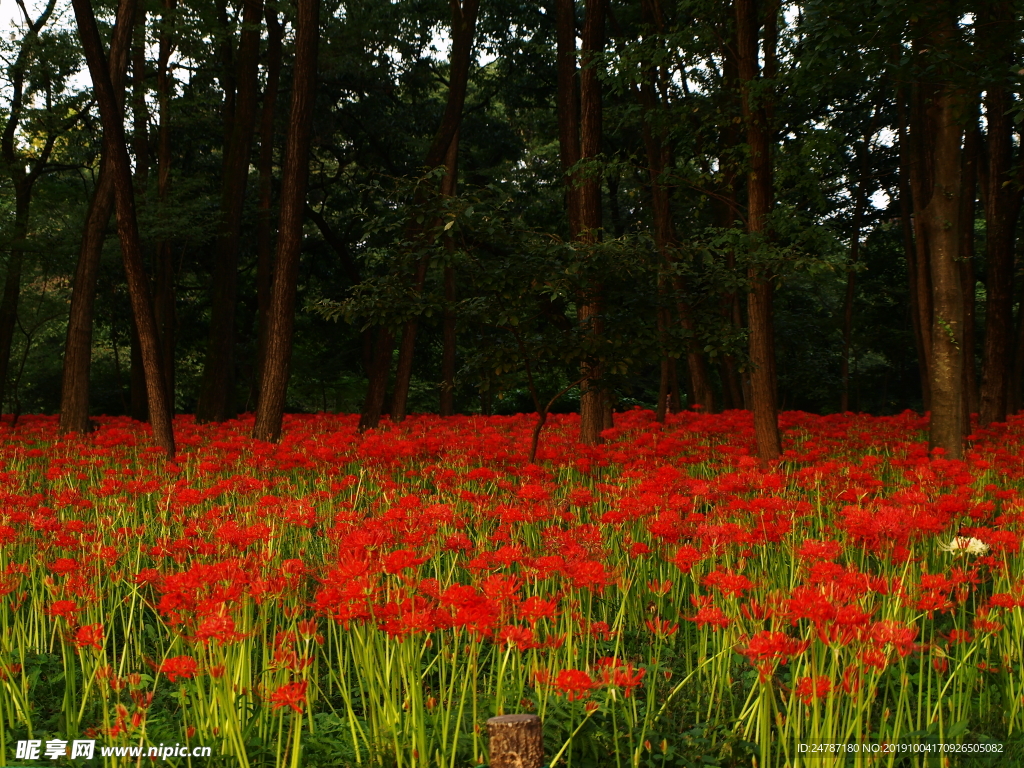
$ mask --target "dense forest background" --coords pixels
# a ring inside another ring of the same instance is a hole
[[[158,373],[171,410],[212,422],[255,410],[277,386],[281,410],[361,412],[368,429],[386,412],[506,413],[538,409],[584,410],[583,440],[596,440],[617,408],[755,409],[761,454],[771,457],[775,410],[898,412],[908,408],[946,414],[932,440],[955,453],[971,412],[987,424],[1020,409],[1024,392],[1024,316],[1017,243],[1024,166],[1020,161],[1022,10],[1016,2],[560,0],[411,0],[334,2],[254,0],[74,0],[21,1],[2,43],[0,174],[0,412],[61,412],[66,430],[83,429],[82,413],[150,416]]]

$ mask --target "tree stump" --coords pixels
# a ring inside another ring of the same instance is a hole
[[[530,714],[514,714],[494,717],[487,721],[490,755],[490,768],[542,768],[544,761],[543,735],[542,722],[539,716]]]

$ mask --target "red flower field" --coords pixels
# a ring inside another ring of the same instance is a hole
[[[149,443],[146,426],[108,417],[92,435],[58,440],[56,417],[25,417],[0,427],[0,764],[16,765],[17,740],[92,738],[110,745],[208,745],[215,756],[192,764],[244,766],[462,766],[487,764],[486,719],[499,713],[532,712],[542,716],[550,763],[577,766],[939,766],[1023,760],[1024,697],[1021,530],[1024,525],[1024,420],[976,431],[964,462],[928,455],[922,417],[782,414],[786,456],[777,467],[757,464],[749,413],[678,413],[659,425],[648,411],[622,413],[601,447],[576,444],[577,416],[552,417],[534,465],[527,462],[534,417],[419,417],[360,436],[355,415],[288,416],[280,445],[253,442],[251,418],[211,427],[176,419],[180,455],[170,464]],[[841,750],[812,756],[807,745],[840,744]]]

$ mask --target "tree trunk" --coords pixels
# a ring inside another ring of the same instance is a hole
[[[155,440],[172,459],[175,452],[171,413],[165,391],[164,380],[149,289],[143,266],[140,240],[137,225],[130,164],[125,140],[123,120],[97,28],[90,0],[72,0],[79,33],[100,109],[106,150],[110,158],[118,223],[118,230],[133,313],[139,332],[139,337],[145,367],[151,425]]]
[[[964,301],[958,257],[960,248],[961,142],[962,131],[957,120],[962,105],[951,83],[941,81],[929,66],[927,79],[914,84],[910,130],[911,149],[914,154],[911,170],[917,250],[920,259],[927,259],[932,288],[930,384],[931,391],[930,448],[942,448],[948,458],[961,458],[963,450],[963,383]],[[949,5],[945,2],[935,7],[934,15],[918,24],[922,33],[915,42],[915,51],[923,69],[934,62],[927,61],[953,37],[955,25]]]
[[[1022,198],[1020,185],[1012,183],[1011,169],[1014,165],[1012,98],[1004,84],[996,82],[987,85],[984,105],[987,128],[985,167],[982,174],[982,196],[986,228],[986,279],[985,334],[983,344],[979,417],[982,425],[1005,421],[1009,410],[1011,374],[1014,368],[1013,319],[1014,248]],[[979,8],[979,20],[987,29],[985,41],[991,49],[994,70],[1000,78],[1013,62],[1013,48],[1017,39],[1012,35],[1014,14],[1011,2],[1000,2]]]
[[[431,168],[444,164],[448,167],[448,157],[454,153],[451,163],[456,163],[458,144],[458,130],[461,123],[467,90],[479,5],[479,0],[451,0],[452,18],[452,46],[448,95],[445,113],[426,157],[426,165]],[[406,323],[400,344],[392,403],[391,420],[400,423],[406,415],[408,394],[411,381],[413,358],[418,327],[418,319],[414,317]],[[421,293],[424,287],[428,260],[425,256],[417,267],[414,285],[417,294]]]
[[[775,15],[779,12],[776,2],[766,3],[764,54],[766,72],[761,73],[758,62],[759,23],[755,0],[736,0],[737,61],[741,86],[742,108],[749,150],[747,230],[754,239],[768,238],[767,219],[774,205],[771,149],[772,132],[769,120],[771,97],[767,91],[761,93],[757,103],[751,93],[759,80],[769,79],[769,64],[774,62],[775,40]],[[750,381],[758,456],[763,461],[779,459],[781,452],[781,439],[779,434],[773,322],[773,277],[767,269],[752,265],[748,270],[750,289],[748,297],[748,318],[749,350],[751,366]]]
[[[89,388],[93,316],[99,267],[106,231],[114,206],[113,168],[111,155],[102,147],[100,165],[96,186],[86,216],[72,291],[63,365],[59,430],[60,434],[89,432]],[[115,94],[122,94],[126,73],[129,45],[133,23],[131,18],[135,0],[120,0],[110,48],[110,76]]]
[[[974,226],[976,207],[980,142],[980,131],[976,119],[966,127],[962,157],[959,231],[960,237],[958,260],[964,307],[963,346],[963,425],[965,436],[971,433],[971,416],[979,411],[979,392],[976,365],[976,331],[975,310],[976,282],[974,258]]]
[[[154,310],[160,344],[162,364],[165,373],[167,397],[173,414],[175,405],[176,322],[173,255],[169,238],[164,238],[157,244],[154,267]],[[171,147],[170,130],[170,86],[169,61],[172,45],[171,32],[177,0],[164,0],[158,48],[157,83],[157,95],[159,114],[157,160],[157,199],[161,217],[166,217],[163,208],[167,203],[170,189]]]
[[[678,244],[672,216],[670,195],[662,176],[671,164],[671,151],[663,115],[659,114],[658,85],[669,77],[668,73],[652,66],[647,71],[637,93],[645,114],[642,132],[648,163],[648,175],[651,187],[651,210],[654,228],[655,244],[666,264],[671,265],[675,260],[675,250]],[[687,335],[686,348],[687,363],[694,400],[690,405],[697,405],[706,412],[714,412],[714,398],[709,369],[696,337],[697,329],[693,311],[686,300],[687,284],[682,276],[676,276],[674,282],[680,323]],[[645,23],[661,32],[662,16],[659,0],[644,0],[643,11]]]
[[[859,262],[861,234],[864,208],[866,204],[869,162],[871,143],[875,132],[878,110],[877,105],[873,111],[869,129],[863,138],[860,150],[859,177],[854,197],[853,230],[851,237],[847,283],[844,301],[843,324],[843,353],[841,363],[841,396],[840,411],[844,413],[850,409],[849,392],[850,373],[849,369],[852,340],[854,299],[855,299],[855,268]]]
[[[900,88],[897,92],[899,157],[899,197],[901,228],[905,259],[907,263],[910,306],[924,410],[930,411],[931,393],[930,375],[932,306],[929,264],[926,251],[919,248],[914,215],[913,183],[915,156],[908,133],[907,96]]]
[[[442,338],[441,383],[439,397],[439,412],[442,417],[454,416],[454,394],[456,363],[456,316],[455,309],[456,293],[455,270],[450,263],[444,267],[443,278],[444,304]],[[458,132],[456,133],[446,158],[446,173],[442,186],[442,194],[453,197],[457,191]],[[455,251],[455,239],[447,232],[444,241],[446,249],[450,255]]]
[[[15,211],[14,224],[10,246],[8,263],[0,306],[0,412],[1,414],[8,379],[14,331],[17,323],[17,316],[20,294],[21,276],[28,234],[32,180],[23,175],[15,184]]]
[[[299,260],[301,248],[317,68],[317,46],[319,35],[319,0],[297,0],[296,51],[288,133],[284,153],[280,203],[281,209],[273,279],[268,314],[266,353],[259,377],[261,384],[253,436],[259,440],[276,442],[280,437],[287,391],[293,338],[294,316]]]
[[[238,265],[243,213],[258,100],[258,72],[261,20],[263,13],[263,0],[243,0],[241,39],[235,80],[237,84],[231,135],[225,152],[221,196],[221,226],[211,288],[211,313],[209,343],[196,413],[197,422],[219,422],[234,417],[236,410],[234,394],[234,363]]]
[[[257,269],[256,285],[257,291],[257,350],[250,399],[254,403],[258,402],[260,388],[259,373],[262,369],[265,353],[273,259],[273,239],[272,226],[274,129],[275,108],[279,89],[283,50],[283,27],[274,8],[267,4],[265,11],[268,32],[266,78],[260,125],[259,184],[256,231]]]

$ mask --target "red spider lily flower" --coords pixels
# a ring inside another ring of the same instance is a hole
[[[641,685],[646,672],[644,668],[635,669],[632,663],[624,663],[613,657],[606,657],[598,660],[597,664],[601,669],[600,683],[606,686],[619,688],[623,691],[626,698],[630,697],[633,690]]]
[[[667,579],[663,581],[651,580],[647,582],[647,587],[652,593],[663,596],[671,590],[673,582]]]
[[[702,580],[703,584],[713,587],[726,597],[742,597],[743,593],[751,589],[754,585],[746,576],[725,570],[716,570],[705,575]]]
[[[948,642],[953,645],[971,643],[973,640],[973,636],[969,631],[958,629],[953,629],[947,634]]]
[[[691,545],[683,545],[675,554],[673,561],[682,573],[687,574],[691,571],[694,565],[704,558],[704,554],[700,552],[697,548]]]
[[[566,669],[559,672],[555,678],[554,685],[557,690],[567,697],[570,702],[586,698],[590,695],[590,691],[597,687],[598,683],[585,671],[576,669]]]
[[[427,561],[427,557],[417,557],[414,551],[407,549],[401,549],[389,553],[384,559],[383,567],[385,572],[389,574],[396,574],[404,570],[416,567]]]
[[[890,620],[876,622],[870,626],[868,633],[871,640],[876,646],[880,648],[886,645],[890,645],[896,649],[900,656],[904,657],[914,650],[914,643],[919,630],[915,627],[907,627]]]
[[[96,650],[102,650],[104,639],[104,629],[103,624],[82,625],[77,631],[75,635],[75,644],[80,648],[92,647]]]
[[[182,655],[165,659],[158,670],[165,675],[170,683],[176,682],[180,678],[194,678],[198,667],[196,660],[192,657],[187,655]]]
[[[651,633],[660,638],[666,638],[675,634],[678,630],[678,623],[669,621],[657,616],[652,619],[646,621],[645,624],[647,628]]]
[[[272,703],[275,710],[286,706],[301,714],[303,710],[301,705],[306,702],[307,681],[303,680],[282,685],[274,691],[267,700]]]
[[[809,539],[802,542],[801,546],[796,551],[796,555],[798,559],[809,562],[824,561],[831,561],[836,559],[842,551],[842,545],[839,541],[831,540],[813,540]]]
[[[235,623],[233,618],[229,616],[220,615],[206,617],[196,629],[193,637],[195,641],[206,644],[215,639],[222,645],[236,642],[241,639],[241,635],[235,632]]]
[[[761,682],[767,682],[775,665],[779,663],[786,663],[790,657],[798,655],[808,648],[811,641],[802,641],[790,637],[782,632],[763,630],[751,636],[745,647],[737,645],[737,651],[748,658],[753,666],[758,669]]]
[[[74,601],[66,600],[57,600],[50,604],[46,611],[47,615],[56,618],[61,617],[66,619],[69,623],[74,621],[75,615],[79,609],[78,605]]]
[[[515,645],[520,652],[540,647],[534,637],[534,633],[530,627],[526,627],[514,625],[509,625],[499,630],[496,635],[495,639],[500,645],[509,646]]]
[[[810,705],[814,701],[826,697],[832,689],[832,684],[830,679],[824,676],[814,677],[805,676],[798,679],[797,685],[794,690],[794,694],[806,705]]]
[[[733,621],[717,606],[708,605],[700,607],[694,616],[690,617],[685,617],[687,621],[693,621],[699,628],[712,627],[713,631],[718,631],[718,629],[728,627]]]
[[[557,607],[557,601],[553,599],[551,600],[545,600],[538,596],[530,596],[523,600],[517,607],[517,614],[519,618],[533,624],[542,619],[551,619],[555,614]]]

